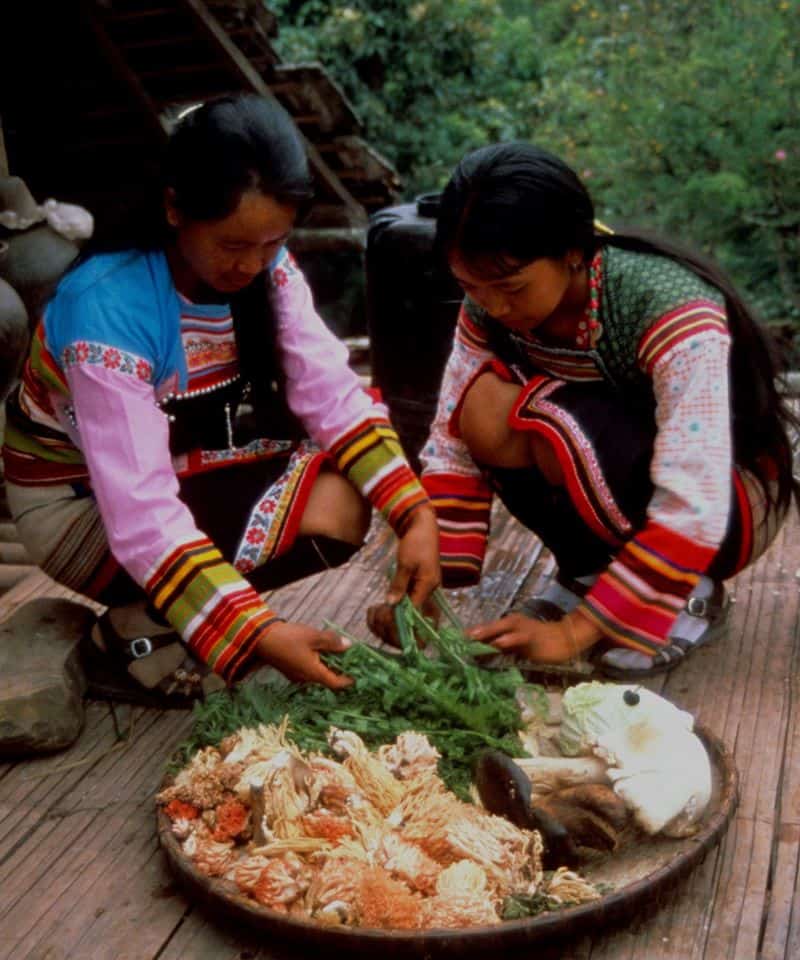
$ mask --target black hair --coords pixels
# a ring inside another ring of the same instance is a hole
[[[294,205],[301,216],[310,202],[313,192],[305,149],[301,138],[289,115],[277,102],[252,94],[218,98],[190,111],[178,123],[169,139],[164,166],[164,185],[174,190],[174,202],[180,212],[194,220],[214,220],[228,215],[235,209],[243,193],[248,190],[256,190],[283,203]]]
[[[167,222],[164,201],[165,190],[171,189],[175,208],[189,220],[213,221],[233,213],[245,191],[254,190],[297,209],[297,220],[302,220],[309,211],[313,197],[313,184],[303,140],[288,113],[275,101],[251,93],[222,96],[189,110],[177,122],[167,140],[157,170],[139,195],[110,222],[100,222],[97,231],[82,252],[79,263],[98,253],[132,249],[147,251],[166,248],[171,243],[172,231]],[[255,393],[274,382],[282,387],[284,376],[275,347],[275,321],[268,296],[266,275],[262,273],[245,289],[231,297],[231,303],[243,380],[249,380]],[[284,421],[292,421],[286,409],[279,412]]]
[[[171,231],[166,219],[164,200],[165,189],[172,190],[175,207],[189,220],[208,221],[222,218],[233,212],[244,192],[252,189],[297,208],[299,221],[308,213],[313,197],[313,186],[303,141],[288,113],[275,101],[251,93],[219,97],[187,111],[176,122],[151,170],[146,171],[140,190],[124,204],[104,216],[99,212],[96,232],[82,252],[81,261],[96,253],[132,249],[150,250],[163,248],[171,242]]]
[[[436,251],[447,260],[455,253],[468,265],[490,277],[504,277],[537,258],[563,258],[570,250],[580,250],[587,262],[603,245],[669,257],[723,293],[732,343],[730,365],[733,441],[735,461],[758,476],[771,500],[784,509],[794,494],[800,504],[800,487],[792,475],[792,452],[788,431],[798,429],[798,422],[780,394],[775,382],[780,366],[776,345],[721,269],[708,258],[645,231],[630,229],[608,233],[596,229],[593,201],[582,181],[566,163],[547,151],[526,142],[508,142],[480,148],[463,157],[442,193],[437,220]],[[764,453],[777,465],[777,476],[773,476],[773,465],[764,462]],[[776,484],[775,497],[771,496],[772,482]]]

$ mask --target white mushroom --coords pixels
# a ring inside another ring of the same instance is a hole
[[[596,757],[589,756],[585,757],[548,757],[516,758],[515,762],[531,780],[533,792],[537,794],[547,793],[568,787],[588,783],[609,783],[607,772],[607,762]]]

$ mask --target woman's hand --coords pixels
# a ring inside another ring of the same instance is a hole
[[[381,642],[401,649],[401,642],[395,618],[396,605],[385,602],[368,607],[366,614],[367,627]],[[421,613],[436,625],[439,621],[440,615],[440,608],[430,596],[421,606]],[[417,641],[420,647],[425,645],[421,639]]]
[[[563,663],[573,659],[600,639],[603,635],[588,619],[578,613],[568,614],[559,621],[542,621],[530,618],[520,613],[512,613],[495,621],[480,625],[468,631],[470,637],[492,645],[502,652],[513,652],[535,662],[551,664]]]
[[[329,669],[320,658],[319,652],[342,652],[350,646],[350,641],[329,630],[318,630],[304,624],[295,622],[279,622],[270,627],[266,635],[259,641],[258,652],[265,661],[294,681],[319,683],[333,690],[344,689],[353,683],[352,679]]]
[[[441,574],[439,556],[439,538],[435,512],[428,504],[417,506],[411,514],[398,543],[396,558],[396,571],[386,598],[388,604],[397,604],[407,593],[415,606],[420,608],[441,582]]]

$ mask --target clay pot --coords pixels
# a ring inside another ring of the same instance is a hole
[[[4,399],[16,380],[28,347],[29,338],[28,319],[26,309],[21,299],[11,285],[0,278],[0,402]],[[4,254],[4,244],[0,243],[0,267]]]
[[[30,192],[25,182],[19,177],[7,176],[9,177],[0,177],[0,212],[14,218],[15,222],[6,224],[10,229],[19,230],[25,229],[35,223],[42,220],[42,213]]]
[[[8,252],[0,262],[0,277],[6,281],[17,291],[25,306],[31,324],[35,324],[40,316],[41,309],[54,290],[57,282],[78,254],[78,246],[55,231],[46,224],[40,224],[29,229],[6,237]]]

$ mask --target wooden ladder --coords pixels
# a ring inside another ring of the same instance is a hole
[[[229,26],[242,42],[248,40],[250,55],[246,55],[204,0],[81,0],[82,11],[107,62],[134,102],[148,119],[151,130],[161,136],[183,109],[213,96],[235,91],[248,90],[276,100],[266,77],[278,59],[266,37],[255,29],[259,20]],[[366,223],[366,212],[323,157],[320,151],[302,131],[321,204],[339,208],[346,224],[354,226]],[[217,13],[234,10],[246,13],[242,5],[217,1],[213,5]]]

